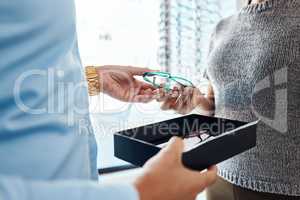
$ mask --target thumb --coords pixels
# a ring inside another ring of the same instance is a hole
[[[166,148],[165,147],[162,151],[163,154],[167,154],[171,156],[172,156],[173,159],[180,162],[181,163],[183,148],[184,150],[184,144],[182,139],[178,137],[174,137],[172,138],[171,138]]]

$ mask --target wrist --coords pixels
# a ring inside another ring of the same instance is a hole
[[[147,176],[149,175],[143,175],[143,176],[138,178],[134,183],[134,185],[137,190],[139,194],[139,200],[151,200],[156,199],[155,197],[157,192],[154,191],[154,189],[157,183],[153,182],[150,177]]]
[[[108,71],[106,67],[105,66],[101,67],[103,66],[99,66],[95,67],[96,70],[98,75],[98,79],[100,84],[100,92],[103,93],[109,93],[109,91],[108,91],[110,87],[109,88],[109,84],[107,80],[106,82],[105,79],[108,75]]]

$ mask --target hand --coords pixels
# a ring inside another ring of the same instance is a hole
[[[193,171],[185,168],[182,163],[182,159],[183,143],[182,139],[176,138],[172,138],[170,142],[169,141],[169,146],[161,150],[159,154],[146,163],[144,167],[145,171],[143,175],[136,180],[135,185],[140,195],[140,200],[183,200],[181,199],[190,200],[194,200],[200,192],[201,192],[207,187],[214,183],[217,177],[217,170],[215,166],[208,169],[208,171],[202,172]]]
[[[187,114],[194,110],[197,106],[205,101],[206,101],[205,96],[201,93],[199,89],[194,87],[175,87],[174,89],[169,92],[167,92],[162,88],[156,91],[155,95],[157,95],[158,96],[157,101],[162,102],[161,109],[163,110],[167,110],[172,109],[179,113],[180,114]]]
[[[151,72],[152,70],[144,68],[133,67],[125,66],[104,66],[96,68],[100,78],[100,83],[102,87],[101,90],[112,97],[125,102],[141,102],[146,103],[153,100],[153,94],[154,87],[150,85],[141,81],[137,80],[134,76],[142,76],[146,72]]]

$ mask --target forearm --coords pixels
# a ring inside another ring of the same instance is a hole
[[[55,182],[27,180],[21,178],[15,177],[8,177],[0,175],[0,199],[19,200],[61,200],[69,199],[76,200],[94,200],[99,199],[112,200],[119,199],[134,200],[138,200],[138,195],[134,187],[130,185],[114,185],[108,186],[100,185],[95,182],[85,181],[61,181]]]

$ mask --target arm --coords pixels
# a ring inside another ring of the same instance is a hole
[[[63,200],[67,199],[78,200],[93,200],[97,199],[110,200],[122,199],[131,200],[138,200],[138,194],[133,186],[129,185],[121,185],[101,186],[97,183],[85,181],[63,181],[59,182],[41,181],[37,181],[24,179],[17,177],[9,177],[0,175],[0,199],[15,200]]]
[[[110,65],[98,67],[92,66],[86,67],[86,76],[88,81],[89,89],[89,95],[93,96],[104,93],[112,97],[121,101],[128,102],[145,103],[150,102],[153,98],[152,92],[155,88],[148,84],[144,82],[137,79],[136,77],[141,77],[145,72],[149,72],[153,70],[145,68],[133,67],[128,66]]]
[[[199,192],[201,192],[208,186],[214,183],[217,175],[215,166],[204,172],[199,172],[186,169],[182,163],[183,141],[178,138],[173,138],[168,146],[162,150],[159,154],[146,163],[143,174],[135,180],[133,186],[129,185],[120,185],[102,186],[92,182],[76,181],[53,182],[47,181],[36,181],[23,179],[16,177],[10,177],[0,176],[0,199],[11,200],[63,200],[67,199],[78,200],[116,200],[120,199],[129,200],[179,200],[183,199],[188,200],[194,200]]]

